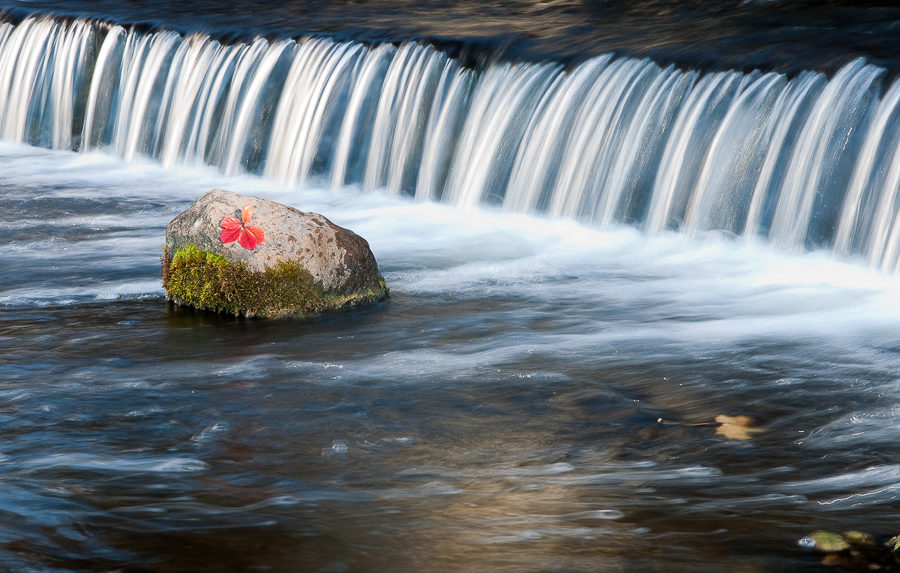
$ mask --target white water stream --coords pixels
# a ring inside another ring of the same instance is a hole
[[[417,44],[370,46],[316,38],[224,45],[206,36],[151,33],[92,22],[28,18],[18,25],[0,24],[0,132],[6,140],[85,152],[99,147],[128,161],[140,156],[158,159],[164,166],[209,164],[230,175],[248,172],[262,175],[286,187],[357,184],[364,190],[400,194],[471,208],[487,203],[511,210],[606,225],[625,221],[655,234],[671,228],[692,235],[710,230],[765,239],[783,249],[827,248],[892,273],[900,263],[900,160],[897,156],[899,88],[890,87],[882,97],[884,71],[856,59],[829,80],[821,74],[699,73],[656,66],[652,61],[602,56],[567,70],[551,64],[494,63],[478,70],[465,69],[433,48]]]

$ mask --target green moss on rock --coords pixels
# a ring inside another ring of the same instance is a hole
[[[875,537],[868,533],[857,531],[848,531],[841,534],[844,540],[856,547],[863,548],[874,548],[877,544]]]
[[[244,316],[273,318],[318,312],[330,309],[349,307],[386,298],[388,291],[384,278],[379,276],[379,289],[367,289],[361,292],[343,293],[326,293],[301,264],[293,261],[280,261],[261,272],[250,271],[244,263],[233,263],[221,256],[190,245],[178,248],[171,258],[165,248],[162,258],[163,286],[169,300],[201,309]]]
[[[833,532],[822,530],[818,530],[810,534],[809,538],[814,542],[814,549],[824,552],[836,552],[845,550],[850,548],[850,544],[839,534]]]

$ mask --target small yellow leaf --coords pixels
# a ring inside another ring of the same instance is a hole
[[[721,424],[726,424],[744,427],[753,427],[756,423],[753,418],[746,416],[732,416],[721,415],[716,416],[715,421]]]
[[[749,440],[756,434],[766,431],[755,427],[756,422],[753,418],[746,416],[734,416],[718,415],[714,420],[721,425],[716,429],[716,433],[729,439],[744,440]]]

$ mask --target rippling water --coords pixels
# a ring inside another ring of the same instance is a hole
[[[0,152],[0,571],[307,571],[311,572],[532,571],[798,572],[830,570],[796,541],[817,529],[868,531],[882,540],[898,533],[900,402],[900,284],[896,276],[869,270],[861,259],[837,260],[829,251],[783,252],[756,241],[713,232],[649,234],[616,224],[601,228],[481,207],[461,208],[353,188],[285,187],[254,175],[226,177],[211,168],[117,159],[109,148],[80,154],[4,142]],[[602,53],[637,56],[699,72],[714,69],[834,72],[859,56],[895,77],[900,63],[900,10],[886,3],[585,1],[433,2],[214,2],[3,0],[12,21],[34,11],[206,34],[226,41],[311,34],[368,42],[417,40],[437,47],[469,67],[498,59],[576,63]],[[158,267],[167,223],[213,186],[321,213],[368,239],[393,298],[362,310],[283,321],[245,320],[197,312],[164,302]],[[762,431],[743,441],[718,434],[712,420],[722,414],[752,416]]]
[[[862,529],[882,536],[895,533],[900,461],[897,442],[900,287],[894,278],[815,253],[790,255],[709,234],[691,241],[677,235],[649,237],[629,228],[596,229],[485,210],[468,212],[348,189],[283,191],[260,179],[223,177],[211,171],[165,170],[153,163],[3,144],[0,148],[4,207],[0,216],[0,423],[0,559],[10,570],[99,571],[476,571],[815,571],[821,566],[795,542],[815,528]],[[357,312],[278,322],[230,319],[173,307],[161,298],[157,264],[167,222],[213,185],[255,194],[321,213],[367,237],[394,295],[388,302]],[[730,440],[701,425],[721,414],[754,416],[766,431],[747,441]]]

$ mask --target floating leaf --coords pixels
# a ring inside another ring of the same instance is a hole
[[[721,425],[716,429],[716,433],[729,439],[744,440],[749,440],[756,434],[766,431],[756,427],[756,422],[753,418],[746,416],[733,416],[719,415],[714,420]]]

